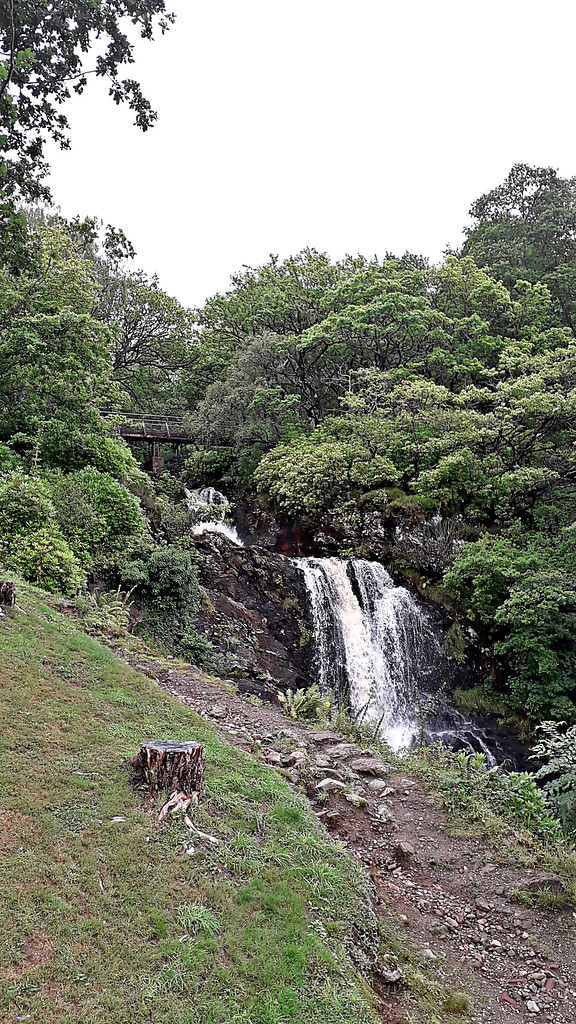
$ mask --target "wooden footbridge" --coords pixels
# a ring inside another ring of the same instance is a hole
[[[137,413],[122,411],[101,410],[101,414],[108,419],[115,420],[117,433],[128,443],[140,446],[144,443],[148,445],[148,458],[144,465],[146,471],[158,476],[164,470],[164,460],[160,455],[160,444],[169,444],[175,451],[182,445],[193,444],[194,440],[186,428],[182,417]]]

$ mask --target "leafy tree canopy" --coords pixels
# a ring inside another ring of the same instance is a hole
[[[30,199],[49,198],[48,188],[41,182],[47,170],[43,154],[47,139],[52,139],[65,148],[69,147],[68,120],[60,107],[73,93],[82,94],[91,74],[107,79],[110,95],[115,103],[127,102],[135,116],[135,124],[145,131],[155,122],[156,115],[135,79],[121,76],[123,68],[133,62],[134,45],[125,30],[126,21],[139,28],[141,38],[152,39],[156,28],[164,33],[174,20],[163,0],[64,0],[48,4],[41,0],[0,0],[0,171],[4,196]]]
[[[554,320],[560,326],[576,327],[576,178],[562,179],[554,169],[516,164],[502,184],[479,198],[469,210],[475,224],[466,230],[467,237],[461,253],[472,257],[479,266],[488,268],[493,276],[514,290],[518,282],[525,280],[546,285],[552,295]]]

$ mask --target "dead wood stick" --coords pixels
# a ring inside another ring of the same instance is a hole
[[[211,843],[216,844],[220,844],[221,840],[208,834],[201,831],[195,826],[191,820],[188,815],[185,815],[184,822],[191,831],[195,834]]]
[[[162,806],[158,816],[159,821],[163,822],[167,821],[172,814],[179,810],[186,811],[192,800],[191,796],[187,796],[182,792],[174,791],[170,796],[169,800]]]

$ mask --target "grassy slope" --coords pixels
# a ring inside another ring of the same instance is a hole
[[[270,769],[218,740],[204,722],[42,602],[39,592],[24,586],[18,596],[27,614],[12,611],[0,623],[0,846],[2,850],[2,879],[0,895],[1,1022],[23,1017],[44,1024],[73,1021],[94,1024],[208,1024],[306,1022],[359,1024],[374,1020],[368,990],[351,963],[352,936],[367,948],[377,948],[377,935],[359,869],[323,831],[306,804]],[[144,808],[144,793],[131,788],[126,758],[133,755],[143,737],[204,740],[207,745],[206,796],[194,813],[198,826],[224,840],[217,848],[197,843],[193,857],[183,851],[190,834],[179,820],[163,827]]]

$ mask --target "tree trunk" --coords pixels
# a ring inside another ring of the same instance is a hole
[[[130,761],[134,768],[142,773],[149,787],[150,794],[161,789],[170,793],[176,790],[188,794],[201,791],[204,765],[203,761],[204,745],[196,742],[187,742],[181,743],[158,741],[143,741],[140,746],[140,752]]]

